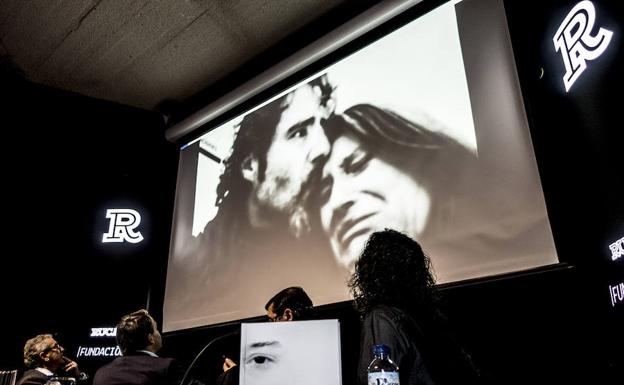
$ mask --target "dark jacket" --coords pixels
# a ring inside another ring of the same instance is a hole
[[[217,379],[216,381],[216,385],[238,385],[239,383],[239,377],[240,375],[239,366],[237,365],[227,371],[222,373]]]
[[[26,371],[16,384],[19,385],[41,385],[46,383],[52,376],[49,376],[35,369],[31,369]],[[53,376],[67,377],[73,378],[77,381],[84,381],[84,378],[78,377],[77,379],[74,374],[66,373],[61,367]]]
[[[31,369],[26,371],[16,384],[19,385],[41,385],[46,383],[50,377],[44,374],[39,371],[34,369]]]
[[[96,373],[93,380],[93,385],[179,385],[183,375],[183,371],[173,358],[154,357],[140,352],[135,354],[120,356],[110,363],[100,368]]]
[[[441,320],[435,323],[415,319],[400,309],[388,306],[378,306],[368,313],[364,319],[362,329],[359,368],[359,385],[367,384],[367,368],[373,358],[372,346],[376,344],[384,344],[390,347],[389,357],[399,366],[400,384],[405,385],[443,385],[460,384],[464,385],[480,383],[479,375],[470,358],[446,329]]]

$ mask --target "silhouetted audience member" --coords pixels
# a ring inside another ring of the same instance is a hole
[[[271,298],[265,305],[265,309],[269,320],[274,322],[300,320],[304,320],[309,319],[312,315],[313,303],[305,291],[300,287],[290,287],[282,290]]]
[[[313,305],[312,301],[302,287],[290,287],[280,291],[270,299],[265,305],[268,321],[273,322],[280,322],[300,320],[306,320],[312,317]],[[217,380],[217,385],[237,385],[239,382],[239,370],[237,364],[229,358],[225,358],[223,365],[224,372]]]
[[[437,384],[479,384],[479,375],[469,356],[453,337],[448,327],[446,319],[438,307],[439,298],[429,260],[418,243],[400,232],[386,229],[372,234],[355,266],[355,271],[349,282],[357,309],[363,317],[358,384],[367,384],[367,368],[373,358],[372,346],[376,344],[384,344],[390,346],[390,356],[399,367],[400,384],[404,385]]]
[[[162,339],[155,321],[146,310],[140,310],[124,316],[117,325],[117,342],[123,355],[117,358],[110,363],[100,368],[94,376],[93,385],[179,385],[183,375],[183,370],[173,359],[160,357],[156,354],[162,346]]]
[[[86,374],[80,372],[78,365],[76,362],[64,356],[64,348],[55,340],[51,334],[42,334],[29,339],[24,346],[24,364],[28,369],[16,384],[21,385],[36,385],[45,384],[48,380],[54,376],[65,377],[73,377],[79,381],[87,380]]]

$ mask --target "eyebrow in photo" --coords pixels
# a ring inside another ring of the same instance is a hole
[[[278,341],[275,340],[271,341],[262,341],[253,343],[249,345],[250,350],[251,349],[265,347],[269,346],[274,347],[281,347],[281,343]]]

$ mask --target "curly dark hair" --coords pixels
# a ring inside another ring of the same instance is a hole
[[[217,189],[216,206],[226,206],[229,200],[239,205],[240,197],[248,195],[252,185],[244,179],[242,173],[243,163],[250,155],[258,160],[258,178],[260,182],[264,180],[266,165],[266,155],[271,144],[277,126],[281,118],[282,113],[287,107],[285,103],[289,93],[245,116],[239,126],[233,145],[231,154],[224,163],[225,169],[221,176]],[[331,99],[334,88],[329,82],[325,75],[320,75],[301,87],[319,88],[321,92],[320,106],[324,108]]]
[[[394,230],[386,229],[375,233],[370,236],[360,257],[355,266],[355,272],[347,283],[354,297],[356,309],[363,315],[378,305],[392,306],[403,310],[412,315],[417,314],[437,314],[438,293],[435,284],[435,279],[431,269],[430,259],[425,255],[419,243],[406,235]]]
[[[116,336],[117,342],[123,354],[139,350],[144,349],[150,344],[149,339],[149,335],[154,333],[154,320],[144,308],[122,317],[117,326],[117,332]]]

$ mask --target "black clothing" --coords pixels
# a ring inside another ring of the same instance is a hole
[[[239,383],[239,377],[240,375],[239,366],[237,365],[227,371],[222,373],[217,379],[216,381],[216,385],[238,385]]]
[[[378,306],[368,313],[363,322],[361,340],[361,348],[358,372],[358,383],[362,385],[367,384],[367,367],[373,359],[372,347],[376,344],[384,344],[390,347],[390,357],[399,367],[400,384],[405,385],[411,385],[474,384],[478,383],[478,375],[469,357],[444,329],[444,327],[430,322],[422,321],[417,323],[415,319],[402,310],[387,306]]]
[[[17,385],[41,385],[46,383],[52,376],[49,376],[35,369],[31,369],[26,371],[17,383]],[[85,380],[87,376],[83,373],[81,373],[81,376],[76,377],[74,374],[68,373],[61,368],[54,375],[62,377],[68,377],[75,378],[77,382],[79,381],[81,382]]]
[[[183,369],[171,358],[154,357],[143,353],[138,352],[131,355],[126,355],[117,358],[99,369],[96,373],[93,380],[93,385],[179,385],[183,375]]]
[[[35,369],[31,369],[26,371],[17,383],[17,385],[42,385],[46,383],[50,377],[46,375]]]

